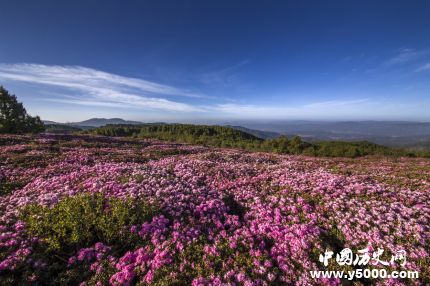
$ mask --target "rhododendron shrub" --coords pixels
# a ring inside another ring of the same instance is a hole
[[[388,270],[410,270],[419,272],[419,279],[354,279],[355,285],[429,285],[430,217],[430,160],[422,158],[402,158],[366,157],[357,159],[305,157],[218,149],[148,140],[82,136],[0,136],[0,184],[11,186],[0,196],[0,285],[245,285],[341,285],[346,282],[339,279],[312,279],[310,270],[353,270],[355,266],[339,265],[333,258],[325,267],[318,258],[327,249],[337,252],[349,247],[354,253],[366,247],[371,255],[379,248],[384,248],[383,260],[387,260],[401,249],[407,252],[407,261],[403,266],[396,263],[374,266]]]

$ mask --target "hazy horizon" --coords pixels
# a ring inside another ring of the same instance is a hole
[[[367,122],[384,123],[430,123],[430,121],[406,120],[332,120],[328,119],[324,120],[294,119],[275,119],[269,120],[265,119],[259,120],[252,119],[246,120],[247,119],[225,120],[214,120],[212,121],[207,119],[204,121],[182,120],[168,120],[164,121],[160,120],[150,121],[146,121],[136,120],[119,117],[92,117],[81,120],[71,121],[58,121],[42,118],[43,121],[52,122],[63,124],[76,123],[80,123],[85,121],[97,119],[100,120],[108,120],[117,119],[126,121],[130,121],[142,123],[175,123],[182,124],[180,123],[189,124],[234,124],[261,123],[268,124],[275,123],[279,124],[284,123],[298,123],[302,122],[317,123],[345,123],[349,122],[354,123],[363,123]]]
[[[302,120],[321,121],[407,121],[430,122],[430,39],[428,35],[430,3],[426,1],[403,2],[383,1],[337,1],[312,3],[275,1],[267,3],[219,1],[215,2],[188,1],[180,2],[136,1],[72,2],[42,1],[21,3],[6,1],[0,4],[2,15],[0,57],[0,83],[22,101],[30,114],[39,115],[42,119],[60,122],[74,122],[94,118],[113,118],[149,122],[153,121],[208,123],[257,120],[262,121]]]

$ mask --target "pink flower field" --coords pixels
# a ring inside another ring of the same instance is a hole
[[[422,285],[430,283],[430,159],[369,157],[355,159],[307,157],[248,152],[145,140],[68,136],[23,136],[1,135],[0,140],[0,285],[376,285]],[[327,249],[337,253],[347,247],[355,253],[365,248],[372,254],[379,248],[385,250],[380,260],[389,261],[389,265],[375,264],[372,268],[419,271],[419,279],[357,279],[350,281],[333,278],[312,278],[309,272],[315,270],[351,270],[359,266],[337,264],[334,257],[325,265],[318,259]],[[401,250],[408,254],[403,264],[389,259]]]

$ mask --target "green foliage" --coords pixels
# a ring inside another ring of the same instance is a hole
[[[45,132],[49,133],[64,134],[70,134],[74,132],[82,131],[82,129],[78,127],[62,124],[45,124]]]
[[[404,151],[395,149],[380,145],[364,141],[362,142],[353,142],[331,141],[327,141],[323,142],[319,142],[313,143],[317,146],[316,151],[316,156],[333,157],[351,157],[351,158],[369,155],[382,155],[403,156],[407,155]]]
[[[145,125],[109,125],[97,128],[89,132],[99,135],[110,136],[129,136],[179,142],[197,144],[214,147],[231,148],[238,148],[253,151],[264,151],[291,154],[299,154],[308,148],[312,148],[311,144],[302,141],[299,137],[295,137],[290,141],[285,135],[278,138],[265,140],[252,135],[245,132],[228,127],[220,126],[192,125],[186,124],[149,124]]]
[[[29,116],[24,108],[22,103],[18,102],[16,96],[11,94],[5,89],[0,85],[0,133],[38,133],[44,131],[44,125],[38,116],[34,117]]]
[[[143,125],[109,125],[97,128],[91,132],[95,134],[107,136],[132,136],[142,138],[155,138],[160,140],[175,141],[179,141],[189,143],[195,143],[199,142],[203,144],[217,145],[221,146],[222,142],[232,144],[236,141],[253,141],[260,142],[263,140],[250,134],[231,128],[220,126],[192,125],[188,124],[145,124]]]
[[[123,200],[116,198],[107,198],[99,194],[93,195],[84,195],[73,197],[65,198],[52,208],[46,206],[34,205],[27,206],[22,212],[22,220],[26,223],[26,227],[32,235],[41,238],[43,243],[47,246],[47,251],[63,253],[68,253],[83,247],[87,247],[97,242],[102,242],[109,245],[117,245],[120,250],[122,244],[127,245],[130,241],[131,235],[128,229],[129,225],[140,224],[151,219],[157,210],[155,206],[151,206],[143,201],[136,202],[131,199]]]

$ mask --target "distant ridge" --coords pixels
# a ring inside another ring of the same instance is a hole
[[[76,127],[84,129],[88,129],[100,127],[108,125],[162,125],[167,123],[161,122],[146,123],[135,121],[125,120],[121,118],[92,118],[87,120],[76,122],[60,123],[48,120],[43,121],[45,125],[53,125],[62,126],[60,125]],[[242,127],[243,126],[239,126],[221,125],[223,126],[232,128],[252,135],[258,138],[264,139],[275,138],[281,135],[280,133],[268,131],[264,131]]]
[[[130,125],[142,124],[142,122],[136,121],[125,120],[120,118],[92,118],[90,119],[78,122],[74,122],[60,123],[52,121],[46,120],[42,121],[46,124],[67,125],[71,126],[84,127],[99,127],[111,124],[115,124]]]
[[[281,134],[277,132],[269,131],[267,131],[252,129],[240,126],[226,125],[225,126],[225,127],[229,127],[234,129],[242,131],[255,136],[256,137],[263,139],[270,139],[275,138],[281,136]]]
[[[355,142],[336,141],[310,142],[303,141],[300,137],[296,136],[291,137],[281,136],[271,139],[263,139],[249,133],[235,128],[226,126],[214,125],[174,124],[152,124],[129,125],[113,124],[85,131],[85,134],[90,134],[117,137],[127,137],[162,140],[174,142],[194,144],[222,148],[236,148],[249,151],[270,152],[299,155],[331,157],[357,157],[371,155],[398,156],[415,156],[430,157],[430,152],[420,151],[409,151],[402,149],[391,148],[365,141]]]
[[[312,121],[298,120],[296,121],[279,121],[261,122],[241,121],[230,123],[232,125],[239,125],[247,128],[279,133],[287,136],[297,135],[308,141],[368,141],[379,144],[390,146],[404,146],[430,148],[430,122],[389,121],[335,121],[331,122],[327,121]]]
[[[308,121],[303,120],[301,121],[282,121],[262,122],[240,121],[227,123],[217,125],[228,127],[245,132],[261,139],[270,139],[285,135],[291,138],[295,135],[299,136],[305,140],[310,142],[323,141],[367,141],[388,146],[394,146],[409,147],[421,149],[430,149],[430,122],[385,121],[346,121],[330,122]],[[57,125],[55,130],[61,130],[60,126],[71,126],[86,130],[109,125],[161,125],[166,123],[160,122],[146,123],[138,121],[125,120],[121,118],[93,118],[79,122],[61,123],[45,120],[45,125]]]
[[[98,127],[110,124],[128,124],[133,125],[138,124],[142,124],[142,122],[126,120],[119,118],[108,118],[110,119],[102,118],[93,118],[79,122],[74,122],[69,124],[69,125],[80,126],[85,126]]]

